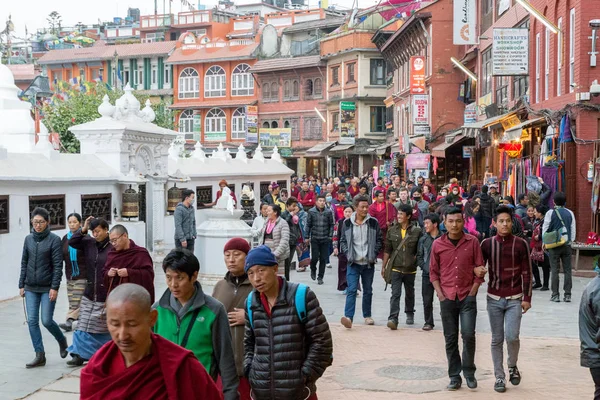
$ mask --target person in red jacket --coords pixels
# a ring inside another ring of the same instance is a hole
[[[316,200],[316,196],[314,191],[310,191],[308,181],[304,181],[302,184],[302,188],[298,195],[298,199],[300,203],[301,203],[305,210],[309,210],[310,208],[314,207]]]
[[[351,201],[360,191],[360,189],[358,185],[358,178],[354,177],[356,178],[353,178],[350,185],[347,189],[347,193],[349,194],[349,200]]]

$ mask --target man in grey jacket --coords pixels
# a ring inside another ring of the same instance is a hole
[[[188,189],[184,189],[182,193],[182,201],[177,206],[174,213],[175,232],[175,236],[174,236],[176,248],[186,248],[192,252],[194,252],[194,244],[196,236],[196,229],[195,210],[193,206],[195,194],[193,190]]]
[[[340,251],[346,255],[348,261],[347,278],[348,284],[344,315],[341,319],[341,324],[348,329],[352,326],[356,303],[356,296],[359,280],[362,279],[363,291],[362,309],[366,325],[374,325],[374,321],[371,315],[372,295],[372,286],[377,256],[382,247],[383,240],[378,221],[368,214],[369,200],[366,196],[358,195],[353,199],[356,210],[348,220],[344,221],[340,238]]]
[[[594,400],[600,400],[600,350],[599,346],[600,338],[600,275],[598,275],[590,281],[584,290],[582,295],[579,312],[579,333],[581,344],[580,362],[582,367],[589,368],[595,385]],[[595,271],[600,274],[600,270],[597,266]]]
[[[429,271],[429,267],[431,248],[434,241],[442,235],[439,229],[440,219],[438,215],[434,213],[429,213],[424,218],[424,228],[425,232],[419,240],[417,255],[417,264],[422,270],[422,293],[425,323],[422,329],[425,331],[430,331],[434,328],[433,309],[433,305],[435,290],[430,280]]]

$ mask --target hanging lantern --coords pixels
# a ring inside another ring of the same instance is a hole
[[[122,199],[122,214],[121,212],[122,217],[134,218],[139,216],[139,193],[133,189],[131,184],[128,189],[124,191]]]
[[[168,190],[168,198],[167,211],[170,213],[174,213],[175,210],[178,204],[181,202],[182,198],[183,189],[177,187],[175,182],[173,187]]]

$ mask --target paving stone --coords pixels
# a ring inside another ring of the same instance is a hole
[[[80,389],[80,379],[77,377],[67,377],[60,379],[53,383],[47,386],[45,386],[45,390],[60,392],[73,393],[79,393]]]

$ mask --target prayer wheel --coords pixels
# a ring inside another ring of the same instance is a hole
[[[168,190],[168,196],[167,211],[172,214],[175,210],[177,206],[182,200],[182,196],[183,190],[182,188],[178,188],[175,183],[173,187]]]
[[[124,191],[122,199],[122,214],[121,212],[122,217],[134,218],[139,216],[139,193],[129,185],[128,189]]]

